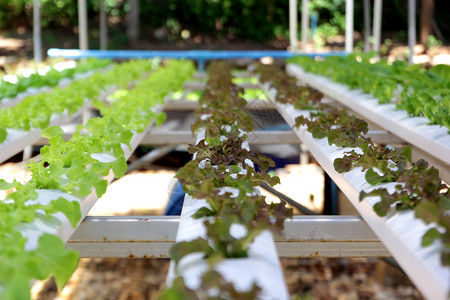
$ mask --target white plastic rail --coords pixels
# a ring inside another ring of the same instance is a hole
[[[289,299],[289,294],[281,268],[273,237],[270,231],[263,231],[260,235],[255,238],[254,242],[250,245],[247,258],[226,259],[218,263],[214,268],[218,272],[239,291],[249,291],[255,282],[262,290],[260,299],[278,299],[280,300]],[[190,195],[186,195],[184,201],[177,234],[176,237],[176,242],[189,241],[199,238],[206,238],[206,229],[203,224],[204,219],[195,219],[191,216],[199,209],[207,205],[206,201],[201,199],[194,199]],[[203,253],[196,253],[185,256],[179,263],[175,271],[175,265],[172,260],[167,278],[167,285],[170,286],[177,275],[184,278],[186,286],[191,289],[195,289],[199,287],[202,274],[209,269],[207,262],[203,258]],[[204,133],[197,133],[197,142],[201,141],[204,137]]]
[[[37,128],[28,131],[15,129],[11,129],[7,128],[7,132],[8,134],[6,140],[0,144],[0,163],[4,162],[4,161],[18,153],[19,153],[26,147],[32,145],[36,142],[41,139],[41,129]],[[86,102],[77,112],[69,116],[66,112],[62,114],[52,116],[49,126],[61,125],[67,123],[76,118],[82,115],[85,110],[89,108],[90,103]]]
[[[289,64],[286,69],[287,73],[296,77],[301,81],[320,91],[361,116],[365,119],[379,126],[392,133],[437,159],[443,165],[444,169],[449,169],[450,157],[450,136],[447,128],[437,125],[428,125],[429,121],[423,117],[412,117],[408,116],[407,112],[402,110],[396,110],[395,104],[379,104],[376,98],[359,90],[351,90],[346,86],[335,82],[325,77],[305,72],[300,66]]]
[[[344,152],[351,149],[329,146],[326,138],[318,140],[313,138],[304,125],[298,129],[293,129],[300,139],[308,148],[322,167],[348,198],[374,232],[381,240],[410,278],[427,299],[440,300],[448,299],[450,291],[450,268],[442,266],[440,260],[440,255],[443,245],[438,241],[426,248],[421,247],[421,237],[430,228],[419,219],[415,219],[413,211],[405,211],[386,217],[380,217],[373,211],[373,205],[380,200],[378,196],[367,198],[363,201],[359,201],[360,191],[374,189],[371,185],[366,182],[364,174],[359,167],[343,175],[336,172],[333,165],[334,158],[342,157]],[[294,127],[296,117],[300,115],[307,115],[308,112],[295,110],[292,105],[288,105],[277,103],[279,112],[290,126]],[[382,187],[392,188],[393,184],[387,184]]]
[[[27,240],[25,247],[28,250],[32,250],[36,248],[39,237],[45,233],[49,233],[58,236],[65,242],[67,242],[76,229],[72,227],[66,216],[60,212],[52,215],[52,218],[45,217],[37,211],[36,214],[36,219],[30,223],[23,223],[19,225],[18,229]],[[58,190],[37,190],[39,197],[35,201],[45,204],[52,200],[62,197],[70,201],[78,201],[80,204],[82,217],[80,222],[83,220],[98,198],[94,190],[90,195],[82,198],[71,195]],[[127,146],[123,146],[125,158],[128,159],[139,144],[144,136],[144,133],[135,133],[130,141],[131,149]],[[97,156],[100,159],[110,159],[112,155],[105,155],[101,154]],[[113,180],[114,176],[111,171],[110,174],[105,178],[110,182]],[[153,126],[153,123],[149,126]]]

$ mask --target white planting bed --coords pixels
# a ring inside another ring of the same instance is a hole
[[[408,116],[407,112],[402,110],[396,110],[395,104],[379,104],[376,98],[359,90],[352,90],[343,84],[337,83],[325,77],[305,72],[300,66],[292,64],[288,64],[286,68],[286,72],[291,75],[296,77],[301,81],[320,91],[324,94],[338,102],[350,110],[361,116],[366,120],[379,126],[399,137],[437,159],[443,170],[450,170],[450,135],[447,128],[439,125],[428,125],[429,121],[423,117],[412,117]]]
[[[41,129],[37,128],[34,128],[29,131],[7,128],[7,132],[8,134],[6,140],[2,143],[0,143],[0,163],[20,152],[26,147],[34,144],[41,139]],[[91,106],[90,99],[86,99],[82,107],[76,112],[70,115],[66,112],[52,115],[49,126],[53,126],[67,124],[73,120],[83,115],[83,113],[89,110]],[[104,99],[118,89],[114,86],[110,86],[99,94],[98,99]]]
[[[47,216],[43,222],[45,216],[37,212],[37,217],[32,223],[25,223],[19,226],[20,231],[28,240],[26,247],[27,250],[31,250],[37,248],[37,242],[40,236],[45,233],[53,234],[59,237],[65,242],[67,242],[76,229],[72,227],[66,216],[60,212],[53,214],[53,218],[49,219]],[[62,197],[70,201],[78,201],[80,204],[82,217],[80,222],[84,219],[98,198],[94,190],[86,197],[80,198],[63,192],[58,190],[37,190],[39,197],[35,201],[45,204],[54,199]],[[143,133],[135,133],[130,142],[132,149],[125,145],[123,147],[125,157],[127,160],[140,143],[145,134]],[[111,154],[100,154],[95,154],[95,158],[101,161],[113,161],[114,159]],[[114,176],[111,171],[109,175],[104,179],[107,179],[109,184],[113,180]]]
[[[37,128],[32,129],[28,131],[16,129],[11,129],[7,128],[7,132],[8,134],[6,140],[0,144],[0,163],[20,152],[26,147],[32,145],[36,142],[41,139],[41,129]],[[72,120],[82,115],[84,111],[90,107],[90,103],[85,103],[78,111],[73,114],[69,116],[67,112],[60,114],[52,116],[49,126],[52,126],[66,124]]]
[[[248,257],[244,258],[225,259],[214,266],[214,269],[223,276],[225,280],[231,282],[237,290],[242,292],[251,290],[253,283],[255,283],[262,289],[261,294],[259,299],[278,299],[280,300],[289,299],[289,293],[286,285],[272,234],[270,231],[266,230],[256,237],[253,243],[249,246]],[[205,219],[194,219],[192,216],[197,210],[208,205],[206,201],[201,199],[196,199],[186,194],[183,204],[178,230],[175,242],[189,241],[199,238],[206,238],[206,230],[203,224]],[[186,286],[191,289],[196,289],[200,286],[202,274],[209,269],[207,262],[203,258],[204,253],[194,253],[186,256],[181,259],[177,267],[172,260],[167,278],[167,284],[169,287],[177,276],[183,276]],[[240,225],[235,224],[230,227],[230,234],[236,238],[245,233],[244,228]],[[204,139],[204,129],[197,133],[196,144],[200,141]],[[259,193],[259,189],[255,189],[255,193]],[[233,192],[231,189],[226,191]]]
[[[53,87],[52,86],[32,87],[27,88],[24,92],[19,93],[16,97],[10,98],[6,98],[0,99],[0,109],[2,109],[16,105],[26,97],[38,94],[49,91],[56,87],[60,88],[64,88],[71,84],[74,81],[90,77],[94,73],[98,71],[103,72],[112,68],[111,67],[108,67],[97,70],[92,70],[82,73],[78,73],[74,74],[73,78],[63,78],[59,81],[57,85]]]
[[[421,247],[421,241],[423,234],[430,228],[419,219],[415,219],[412,210],[385,217],[380,217],[373,211],[373,205],[381,199],[376,197],[367,198],[363,201],[359,201],[360,191],[374,189],[371,185],[366,182],[364,174],[359,167],[343,175],[336,172],[333,165],[334,158],[342,157],[344,152],[350,150],[349,148],[339,148],[335,146],[329,146],[326,138],[318,140],[313,138],[303,125],[298,129],[293,129],[299,138],[308,148],[323,168],[348,198],[374,232],[380,239],[410,278],[427,299],[448,299],[450,291],[450,268],[441,266],[440,253],[443,246],[438,240],[432,246],[425,248]],[[296,116],[305,115],[309,112],[295,110],[292,105],[288,105],[277,103],[278,110],[290,126],[294,127]],[[382,186],[389,187],[389,183]]]

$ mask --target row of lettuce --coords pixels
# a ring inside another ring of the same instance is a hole
[[[201,219],[206,231],[206,237],[176,243],[169,252],[175,264],[175,277],[170,288],[164,291],[160,299],[220,299],[257,299],[262,289],[256,284],[249,290],[244,292],[236,290],[234,286],[215,270],[215,266],[223,260],[248,257],[248,248],[264,229],[279,232],[283,229],[284,220],[292,216],[292,209],[286,208],[284,203],[267,204],[264,197],[255,190],[264,181],[272,185],[279,183],[279,177],[270,177],[265,171],[274,164],[272,160],[264,156],[250,152],[246,132],[253,131],[253,121],[249,113],[245,111],[247,103],[241,96],[244,91],[232,83],[231,66],[224,62],[213,62],[208,69],[208,80],[196,112],[197,121],[192,125],[192,132],[197,135],[204,131],[204,137],[196,144],[188,148],[188,152],[194,155],[194,159],[179,170],[176,176],[180,181],[184,191],[195,199],[205,199],[207,204],[194,213],[193,218]],[[202,253],[209,267],[203,274],[198,288],[188,287],[178,269],[181,260],[193,253]],[[233,234],[233,230],[236,226],[241,228],[241,235]],[[255,170],[257,164],[260,171]]]
[[[49,126],[52,117],[65,113],[72,114],[78,111],[84,105],[86,101],[92,100],[100,96],[102,92],[110,88],[123,88],[132,82],[141,78],[143,73],[148,72],[152,69],[152,61],[131,61],[124,64],[115,64],[113,68],[104,72],[95,72],[92,76],[74,81],[68,86],[63,88],[56,87],[48,91],[27,97],[14,106],[6,108],[0,110],[0,144],[4,142],[8,135],[7,129],[17,129],[27,131],[38,128],[43,129]]]
[[[344,57],[330,57],[319,61],[309,57],[294,57],[288,61],[300,65],[305,71],[321,75],[346,85],[351,89],[359,89],[376,97],[380,103],[394,103],[397,109],[405,110],[411,116],[420,116],[425,117],[433,124],[444,126],[450,130],[450,65],[437,65],[427,69],[420,65],[410,65],[401,61],[396,61],[391,64],[384,60],[372,64],[373,57],[366,55],[354,54]]]
[[[108,66],[111,62],[110,60],[88,59],[78,64],[74,67],[71,67],[60,70],[54,67],[50,67],[43,75],[38,72],[33,73],[28,76],[18,75],[14,83],[6,80],[0,80],[0,101],[5,98],[12,98],[25,91],[29,88],[38,88],[46,86],[51,87],[56,86],[63,79],[67,79],[74,78],[76,74],[81,74],[90,71]]]
[[[268,66],[261,66],[258,70],[262,81],[268,83],[277,90],[276,101],[293,105],[297,110],[311,110],[307,116],[302,115],[296,118],[296,127],[305,126],[315,139],[327,138],[329,145],[348,148],[343,157],[335,159],[333,163],[336,171],[340,173],[345,173],[357,168],[361,168],[367,182],[375,187],[369,192],[362,191],[360,195],[361,202],[365,197],[376,196],[381,200],[374,205],[375,212],[380,216],[385,216],[392,212],[407,210],[414,210],[416,217],[431,225],[429,230],[423,235],[422,246],[428,246],[438,239],[442,242],[441,261],[443,265],[450,266],[450,190],[439,176],[439,171],[433,167],[429,167],[427,162],[421,159],[416,162],[412,161],[410,146],[398,148],[381,146],[376,144],[367,136],[368,130],[368,123],[349,114],[346,110],[338,109],[321,102],[319,97],[309,97],[317,93],[305,86],[299,86],[294,78],[288,76],[283,70]],[[384,183],[391,183],[395,186],[393,190],[384,185],[376,187]],[[295,90],[298,97],[290,97],[288,92]]]
[[[62,128],[55,126],[45,128],[41,134],[49,140],[49,144],[41,149],[41,160],[31,162],[27,167],[32,173],[31,180],[24,184],[16,181],[9,183],[0,178],[0,190],[15,189],[0,204],[0,260],[2,264],[0,271],[0,299],[30,299],[30,285],[32,278],[41,280],[53,275],[60,289],[69,278],[75,269],[78,261],[78,253],[64,249],[64,242],[57,236],[44,233],[38,238],[38,246],[34,249],[28,249],[26,240],[19,229],[21,225],[36,221],[37,216],[51,221],[53,213],[62,212],[68,219],[74,228],[81,220],[80,201],[70,201],[61,197],[46,204],[38,201],[39,190],[57,190],[81,199],[94,191],[99,198],[107,189],[107,181],[103,178],[112,170],[117,178],[122,176],[127,169],[124,147],[130,147],[130,142],[134,134],[142,132],[153,120],[158,124],[165,120],[164,114],[153,111],[156,105],[162,104],[166,95],[182,86],[183,82],[193,74],[194,67],[191,61],[171,61],[165,66],[160,66],[157,60],[138,60],[115,65],[112,70],[102,76],[94,74],[92,81],[84,80],[85,84],[73,83],[73,87],[68,88],[69,93],[65,95],[59,91],[61,98],[74,98],[75,102],[92,100],[101,112],[101,116],[90,119],[85,125],[79,125],[70,140],[64,141],[62,137]],[[103,90],[113,84],[123,87],[106,103],[94,99]],[[100,155],[107,155],[109,159],[100,159]],[[75,90],[84,95],[79,99]],[[130,81],[140,79],[129,87]],[[151,74],[143,79],[142,74]],[[84,94],[84,88],[91,92]]]

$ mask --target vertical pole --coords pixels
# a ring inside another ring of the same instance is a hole
[[[88,39],[87,10],[86,0],[78,0],[78,14],[79,24],[78,28],[79,32],[79,49],[82,50],[87,50],[88,48]]]
[[[105,0],[100,0],[100,50],[107,50],[108,46],[108,38],[107,19],[105,7]]]
[[[33,42],[34,60],[36,64],[37,64],[41,63],[42,59],[42,51],[41,30],[41,19],[40,4],[40,0],[34,0],[33,11]]]
[[[415,19],[416,5],[416,1],[414,0],[408,0],[408,42],[409,52],[408,63],[411,64],[413,63],[414,49],[414,47],[416,43],[416,24]]]
[[[305,165],[309,163],[308,148],[307,150],[306,144],[305,146],[302,142],[299,147],[300,147],[300,151],[299,162],[300,165]]]
[[[420,20],[421,20],[420,37],[420,43],[426,47],[428,42],[428,38],[432,33],[432,25],[434,6],[434,0],[421,0],[421,7],[420,11],[421,15]]]
[[[317,28],[318,18],[318,13],[313,11],[313,13],[311,15],[311,36],[313,43],[313,50],[314,50],[316,45],[316,41],[315,37]]]
[[[130,9],[128,13],[127,20],[127,34],[132,46],[137,48],[140,33],[139,30],[140,25],[139,18],[139,1],[137,0],[129,0]]]
[[[345,50],[348,54],[353,52],[353,36],[354,26],[353,21],[354,17],[354,0],[346,0],[345,18],[346,22],[345,35]]]
[[[374,40],[373,50],[377,52],[379,52],[380,48],[381,32],[381,25],[382,5],[382,0],[375,0],[374,5],[374,22],[373,26]]]
[[[365,33],[364,34],[364,49],[365,53],[370,51],[370,46],[371,26],[370,7],[370,0],[365,0],[363,1],[364,19],[364,29]]]
[[[308,41],[309,21],[309,0],[302,0],[302,4],[301,21],[301,32],[302,50],[306,52],[306,48]]]
[[[32,155],[33,146],[27,146],[23,149],[23,153],[22,160],[25,161],[29,161]]]
[[[297,31],[298,16],[297,12],[298,12],[297,0],[289,0],[289,25],[290,45],[291,51],[296,52],[297,50],[297,42],[298,44]]]
[[[324,172],[324,205],[322,214],[325,215],[338,215],[339,213],[338,189],[336,184],[326,172]]]

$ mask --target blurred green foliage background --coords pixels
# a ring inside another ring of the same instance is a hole
[[[167,28],[171,35],[177,35],[184,29],[219,37],[234,37],[262,42],[268,41],[276,37],[286,37],[288,33],[288,0],[140,0],[140,9],[141,27],[144,31],[148,29]],[[345,22],[344,14],[345,8],[345,0],[311,0],[310,8],[319,15],[319,26],[316,33],[325,36],[330,36],[343,33]],[[77,26],[77,0],[41,0],[42,22],[43,28],[72,27]],[[6,30],[19,26],[32,27],[32,14],[33,0],[0,0],[0,29]],[[383,4],[383,31],[399,31],[398,38],[406,40],[407,20],[407,0],[388,0]],[[126,0],[106,0],[106,9],[109,16],[114,19],[117,26],[125,25],[129,5]],[[450,22],[448,22],[448,0],[435,0],[435,20],[445,37],[450,35]],[[355,0],[354,29],[363,32],[363,0]],[[90,26],[97,26],[96,22],[98,18],[99,0],[88,0],[88,10]],[[420,24],[419,17],[420,1],[418,1],[417,24]],[[302,10],[299,0],[299,12]]]

